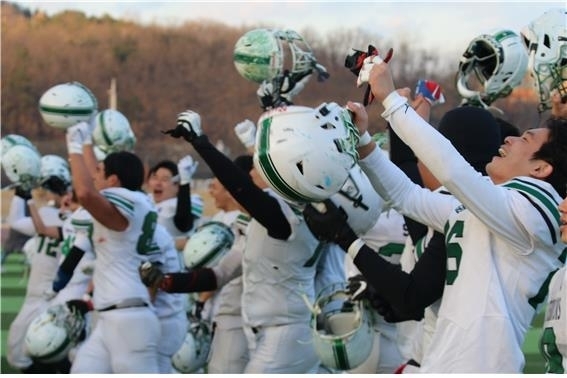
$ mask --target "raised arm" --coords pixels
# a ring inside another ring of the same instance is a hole
[[[230,159],[211,144],[206,135],[202,134],[200,122],[200,117],[197,113],[188,110],[178,116],[177,128],[165,132],[175,138],[182,137],[192,145],[209,166],[218,179],[247,212],[267,229],[270,236],[283,240],[287,239],[291,234],[291,227],[276,199],[271,196],[255,185],[250,176],[238,168]]]
[[[521,218],[527,214],[514,214],[513,204],[509,200],[507,189],[496,185],[479,174],[458,152],[449,141],[420,117],[415,112],[407,103],[407,99],[395,92],[392,76],[387,64],[380,63],[373,65],[370,72],[369,79],[373,92],[377,99],[382,102],[385,110],[382,115],[405,143],[412,148],[416,155],[449,192],[454,196],[467,208],[491,228],[506,238],[520,249],[525,249],[527,245],[531,245],[530,236],[526,229],[534,220]]]

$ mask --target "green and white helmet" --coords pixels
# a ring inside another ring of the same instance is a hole
[[[194,269],[204,267],[212,267],[231,249],[235,238],[233,233],[229,227],[223,223],[215,221],[211,221],[204,224],[197,228],[194,233],[187,242],[184,247],[183,254],[184,262],[187,269]]]
[[[39,101],[39,111],[44,121],[51,127],[62,129],[66,129],[80,122],[87,121],[97,112],[98,104],[96,98],[89,88],[78,82],[70,82],[56,85],[48,89],[41,97]]]
[[[180,348],[172,357],[172,365],[178,372],[186,374],[193,373],[204,367],[207,361],[212,341],[212,333],[208,325],[204,320],[198,319],[190,319],[190,325],[184,341]]]
[[[39,184],[41,164],[41,155],[33,148],[23,144],[12,146],[8,151],[3,154],[1,162],[2,166],[7,177],[13,184],[21,186],[24,189],[32,189]]]
[[[16,145],[24,145],[29,147],[37,151],[38,151],[35,145],[25,137],[17,134],[9,134],[2,137],[0,141],[0,156],[2,156],[12,147]]]
[[[44,188],[49,190],[55,193],[62,194],[68,191],[68,190],[71,185],[71,174],[68,162],[60,156],[52,154],[41,156],[40,181],[40,185]]]
[[[529,55],[528,69],[533,80],[536,91],[539,97],[539,111],[542,112],[551,108],[551,102],[550,98],[552,90],[557,89],[561,97],[567,99],[567,11],[563,8],[555,8],[546,12],[522,29],[521,33]]]
[[[260,28],[246,32],[237,42],[234,49],[233,60],[236,68],[240,75],[251,82],[260,83],[267,81],[271,81],[282,74],[286,69],[292,75],[302,76],[312,71],[316,66],[317,62],[311,48],[302,36],[294,30],[284,30]]]
[[[93,119],[94,127],[92,136],[94,144],[100,148],[103,152],[108,153],[126,150],[127,151],[133,150],[136,140],[135,136],[128,120],[122,113],[114,109],[107,109],[98,113]]]
[[[238,39],[234,48],[233,59],[236,69],[242,77],[252,82],[261,83],[265,80],[271,80],[283,72],[283,62],[284,58],[281,44],[281,40],[277,37],[277,30],[263,28],[259,28],[247,32]]]
[[[346,283],[337,283],[326,288],[319,294],[313,306],[310,324],[314,348],[323,365],[328,368],[342,371],[354,369],[360,365],[369,357],[373,345],[374,333],[371,315],[363,301],[352,301],[346,290]]]
[[[261,116],[258,123],[253,161],[256,169],[268,186],[285,199],[294,203],[322,202],[338,192],[347,180],[350,170],[358,162],[358,154],[356,148],[359,138],[358,132],[352,122],[349,112],[335,103],[322,103],[318,108],[299,106],[287,106],[268,111]]]
[[[85,318],[78,312],[71,311],[66,304],[58,304],[48,308],[32,321],[27,330],[24,341],[27,352],[34,360],[45,363],[52,363],[60,361],[65,358],[72,347],[76,345],[83,329],[85,328]]]
[[[522,81],[526,73],[528,61],[528,57],[521,38],[517,33],[506,29],[499,29],[489,34],[483,34],[473,39],[461,57],[457,75],[457,90],[468,104],[485,107],[489,107],[495,100],[508,96]],[[474,77],[479,82],[480,90],[472,89]]]

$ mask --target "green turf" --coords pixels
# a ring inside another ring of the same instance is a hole
[[[9,327],[11,323],[16,316],[22,303],[25,293],[26,281],[23,272],[25,266],[22,254],[8,256],[4,271],[0,278],[1,304],[1,314],[0,321],[1,327],[0,336],[1,342],[0,349],[1,353],[0,370],[0,374],[19,373],[19,371],[11,367],[6,360],[6,341]],[[534,320],[532,327],[527,334],[523,349],[526,355],[526,365],[523,373],[544,373],[544,361],[539,353],[538,344],[539,337],[543,320],[543,311]]]

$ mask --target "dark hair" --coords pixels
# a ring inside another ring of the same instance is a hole
[[[178,175],[178,168],[176,163],[170,160],[162,160],[155,165],[150,169],[148,173],[148,177],[155,173],[156,172],[161,168],[168,169],[171,173],[172,177]]]
[[[135,191],[140,190],[144,181],[144,167],[140,158],[133,153],[126,151],[121,151],[117,152],[110,153],[104,160],[105,172],[105,177],[115,174],[120,181],[121,187]]]
[[[495,117],[488,111],[482,108],[468,106],[455,108],[449,111],[443,116],[439,123],[438,131],[447,138],[468,163],[479,172],[486,176],[486,166],[498,152],[502,140],[500,127],[496,121]]]
[[[561,197],[565,198],[567,195],[567,119],[552,117],[546,121],[545,126],[549,131],[548,140],[544,143],[538,151],[534,153],[533,158],[543,160],[547,162],[553,166],[553,170],[552,174],[545,178],[545,181],[551,184]]]
[[[60,196],[66,194],[69,190],[71,183],[64,181],[60,177],[56,176],[50,176],[41,182],[41,187],[47,190]]]

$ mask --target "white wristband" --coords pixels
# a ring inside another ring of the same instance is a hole
[[[354,260],[360,250],[365,244],[363,240],[359,238],[352,242],[350,246],[348,248],[347,253],[351,258],[354,262]]]
[[[372,139],[368,131],[365,131],[360,137],[357,146],[358,147],[366,146],[368,144],[372,141]]]

